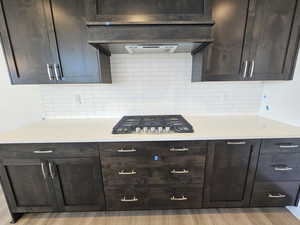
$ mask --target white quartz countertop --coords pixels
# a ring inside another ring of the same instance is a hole
[[[159,141],[194,140],[210,140],[233,139],[258,139],[281,138],[300,138],[300,127],[296,127],[272,120],[257,116],[212,116],[194,117],[184,116],[192,125],[194,129],[195,133],[181,134],[176,133],[168,134],[124,134],[116,135],[111,133],[113,127],[121,118],[101,119],[70,119],[64,120],[60,119],[39,121],[19,128],[10,132],[0,133],[0,144],[11,143],[56,143],[79,142],[112,142],[135,141]]]

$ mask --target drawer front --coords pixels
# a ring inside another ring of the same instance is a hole
[[[140,156],[150,158],[154,155],[164,156],[165,158],[177,156],[183,157],[184,156],[192,156],[202,154],[206,154],[207,148],[207,141],[177,141],[175,142],[135,142],[113,143],[103,143],[99,144],[99,147],[102,157],[129,157],[136,156],[134,157]]]
[[[298,194],[299,186],[300,182],[256,182],[254,188],[251,204],[254,207],[260,207],[258,206],[267,207],[271,206],[278,207],[282,206],[295,205],[296,203]]]
[[[263,154],[260,156],[258,169],[257,171],[256,180],[263,181],[285,181],[300,180],[300,163],[299,165],[300,157],[300,153],[291,153],[289,154]]]
[[[157,188],[150,191],[151,196],[150,198],[149,205],[151,209],[194,209],[201,208],[202,206],[202,188],[199,186],[194,185],[194,186],[174,187],[165,188],[159,189]]]
[[[149,194],[149,190],[145,188],[138,188],[126,186],[122,187],[116,188],[113,188],[105,187],[106,209],[109,210],[135,210],[148,209]]]
[[[107,208],[109,210],[127,210],[150,209],[184,209],[201,208],[202,196],[202,188],[196,185],[187,185],[183,187],[181,186],[175,187],[167,187],[163,186],[159,188],[151,187],[153,188],[146,188],[128,187],[128,186],[121,188],[109,188],[105,190],[106,194]]]
[[[152,184],[188,184],[192,183],[203,184],[204,178],[204,164],[199,163],[191,163],[184,166],[180,166],[175,164],[167,164],[163,166],[151,166],[147,167],[139,165],[127,165],[122,167],[116,166],[112,167],[108,166],[104,166],[102,170],[104,184],[109,186],[127,184],[137,184],[141,185]]]
[[[47,158],[71,157],[81,157],[83,156],[87,157],[98,156],[99,154],[98,147],[96,143],[70,143],[66,144],[12,144],[0,145],[0,157],[5,158],[42,158],[40,159]]]
[[[273,153],[298,153],[296,152],[300,153],[300,139],[274,139],[270,140],[264,140],[262,144],[261,152],[262,154]]]

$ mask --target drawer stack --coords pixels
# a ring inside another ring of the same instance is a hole
[[[100,150],[102,165],[103,180],[108,210],[154,209],[194,208],[201,208],[204,177],[205,163],[207,148],[207,142],[195,141],[189,141],[187,142],[155,142],[141,143],[137,142],[115,143],[104,143],[100,144]]]
[[[300,139],[276,139],[274,140],[266,140],[262,142],[262,144],[254,188],[251,205],[255,207],[264,206],[279,206],[294,205],[297,203],[300,180]]]

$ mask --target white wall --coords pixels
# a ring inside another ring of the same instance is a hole
[[[259,110],[263,88],[262,82],[204,82],[192,83],[191,79],[192,59],[191,54],[174,54],[120,55],[112,55],[111,60],[113,85],[107,85],[100,84],[90,85],[49,85],[41,87],[42,95],[42,100],[45,118],[81,118],[119,116],[137,114],[188,114],[192,115],[213,114],[257,114]]]
[[[282,121],[293,125],[300,126],[300,57],[298,57],[294,78],[295,79],[291,81],[281,82],[265,82],[264,91],[264,96],[262,102],[260,113],[264,116],[273,119]],[[266,108],[269,107],[269,110]]]
[[[0,43],[0,132],[10,130],[18,127],[27,123],[41,119],[41,107],[39,87],[37,86],[14,86],[10,84],[10,82],[6,64],[1,45]]]

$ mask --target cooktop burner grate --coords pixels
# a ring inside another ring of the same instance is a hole
[[[153,115],[151,116],[124,116],[116,125],[113,129],[113,134],[117,134],[140,133],[157,133],[159,134],[175,132],[176,133],[190,133],[194,132],[193,128],[189,122],[184,119],[182,115]]]

